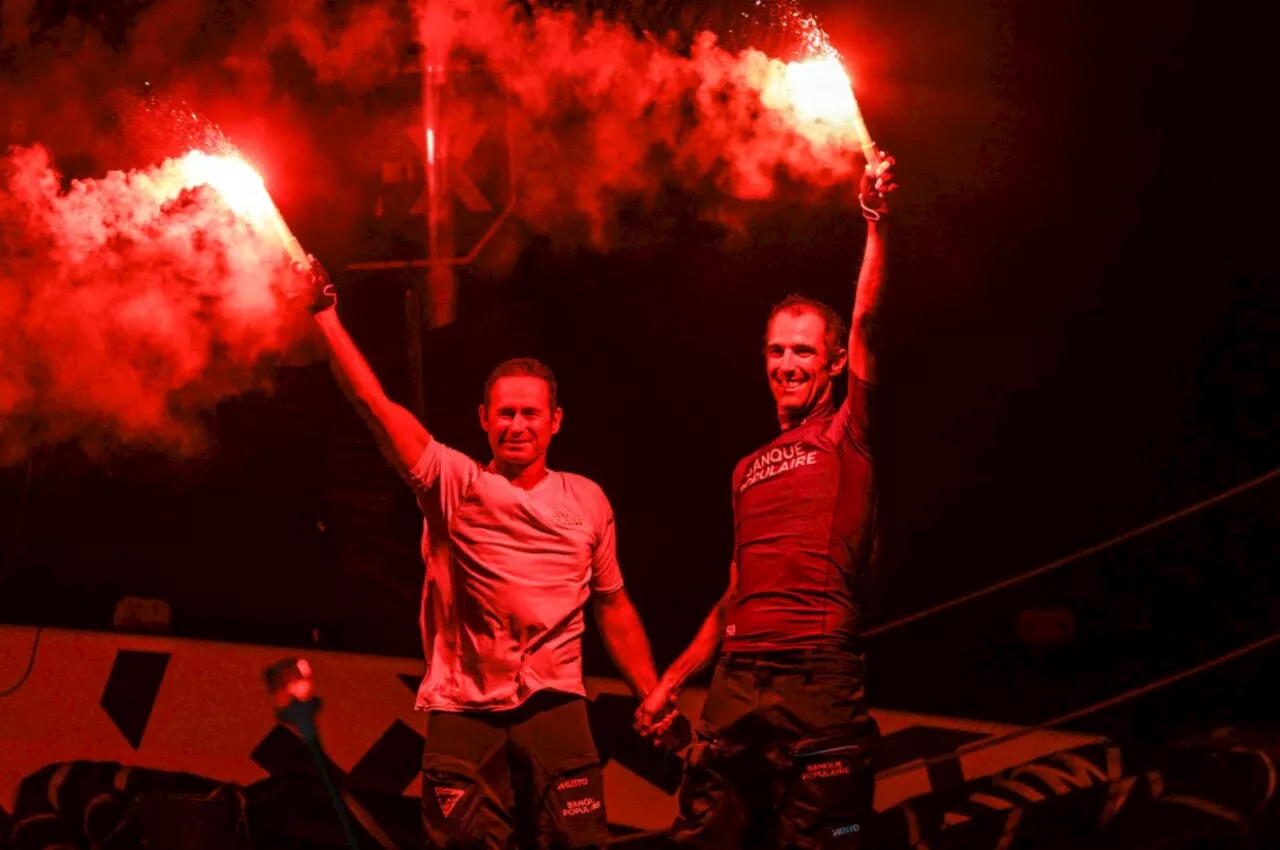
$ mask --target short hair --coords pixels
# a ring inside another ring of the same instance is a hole
[[[516,358],[505,361],[493,369],[486,380],[484,391],[484,405],[488,407],[493,387],[499,379],[507,377],[534,377],[542,380],[547,385],[550,411],[554,412],[558,404],[558,389],[555,375],[547,365],[533,358]]]
[[[849,331],[846,323],[842,316],[826,303],[798,294],[791,294],[773,306],[766,323],[765,341],[768,345],[768,334],[774,320],[780,313],[789,313],[793,315],[800,315],[806,312],[816,313],[823,320],[825,329],[824,340],[829,355],[846,348]]]

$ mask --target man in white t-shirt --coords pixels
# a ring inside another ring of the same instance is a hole
[[[616,557],[614,517],[601,487],[584,477],[547,469],[545,455],[562,421],[555,378],[547,366],[530,359],[507,361],[491,373],[479,412],[494,458],[484,465],[436,441],[410,412],[391,401],[338,319],[333,289],[319,264],[313,264],[318,294],[312,310],[329,348],[334,373],[375,434],[382,450],[412,486],[425,519],[422,548],[426,568],[421,619],[427,668],[415,705],[428,713],[422,796],[423,821],[429,844],[436,847],[505,847],[517,835],[540,847],[598,847],[608,842],[600,766],[588,723],[581,660],[584,608],[590,600],[606,648],[635,694],[643,700],[657,680],[643,625],[625,590]]]

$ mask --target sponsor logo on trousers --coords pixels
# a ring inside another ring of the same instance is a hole
[[[461,789],[446,787],[438,787],[434,789],[436,798],[442,813],[445,818],[449,818],[461,797],[465,795],[465,791]]]
[[[833,829],[831,833],[833,837],[839,837],[851,834],[858,833],[860,830],[860,824],[851,824]]]
[[[582,815],[601,810],[603,806],[601,799],[592,797],[570,800],[562,811],[562,817],[572,817]]]
[[[832,760],[806,765],[802,779],[807,780],[821,779],[851,774],[849,766],[845,760]]]
[[[579,777],[581,778],[570,779],[562,781],[557,785],[557,790],[567,790],[575,788],[584,787],[589,783],[589,777]]]

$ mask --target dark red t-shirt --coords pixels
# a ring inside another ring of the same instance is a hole
[[[778,438],[739,462],[734,473],[735,555],[738,571],[738,584],[727,615],[724,648],[729,651],[851,646],[858,631],[860,614],[855,582],[870,565],[873,544],[877,493],[868,443],[867,385],[851,375],[849,397],[839,410],[817,410],[805,423],[782,433]]]

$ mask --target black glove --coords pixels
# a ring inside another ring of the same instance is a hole
[[[311,291],[311,302],[309,309],[313,315],[336,306],[337,300],[336,289],[326,270],[314,255],[308,255],[309,265],[305,266],[298,262],[294,262],[294,270],[308,279]]]

